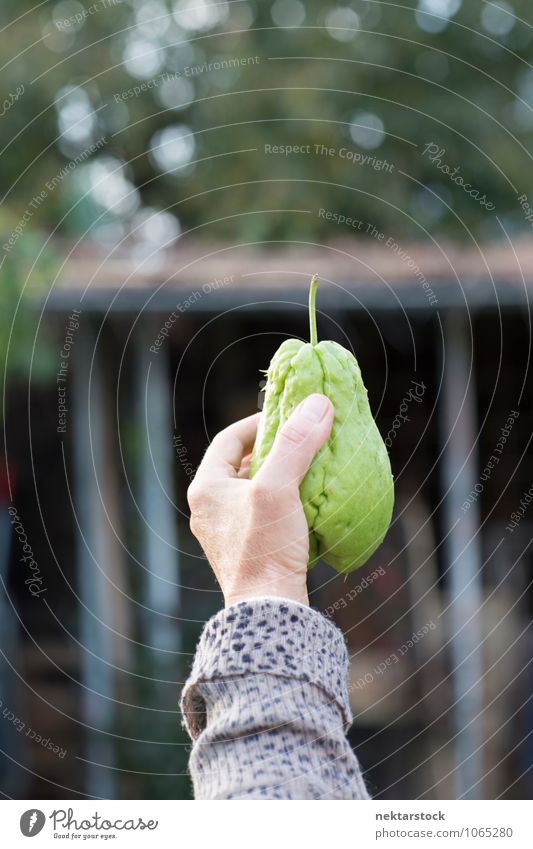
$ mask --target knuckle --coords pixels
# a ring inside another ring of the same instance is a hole
[[[191,515],[189,523],[190,529],[193,535],[198,538],[200,534],[200,523],[197,517],[193,515]]]
[[[199,509],[204,500],[205,494],[204,488],[202,486],[198,481],[194,480],[189,486],[187,492],[187,499],[190,509],[194,511]]]
[[[224,429],[218,432],[211,440],[209,445],[209,449],[216,452],[220,449],[221,444],[224,444],[228,428],[224,428]]]
[[[260,479],[255,478],[251,483],[251,496],[253,502],[260,505],[268,503],[272,500],[272,491],[271,487]]]

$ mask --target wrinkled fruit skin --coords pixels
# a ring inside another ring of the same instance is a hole
[[[348,573],[364,564],[381,543],[390,524],[394,499],[393,481],[388,453],[372,416],[358,363],[348,350],[333,341],[322,341],[314,345],[290,338],[282,344],[272,359],[267,374],[264,406],[252,457],[250,478],[257,472],[270,450],[277,432],[299,403],[311,393],[322,393],[329,397],[335,407],[335,417],[330,437],[317,454],[300,487],[300,494],[309,528],[309,569],[321,558],[339,572]]]

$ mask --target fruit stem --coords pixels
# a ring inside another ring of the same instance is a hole
[[[316,322],[316,306],[315,308],[316,292],[320,278],[316,275],[313,275],[310,285],[309,298],[309,312],[310,334],[310,341],[311,345],[316,346],[318,340]]]

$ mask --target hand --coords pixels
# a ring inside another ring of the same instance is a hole
[[[206,452],[187,494],[191,513],[191,530],[200,542],[220,584],[227,606],[248,598],[266,595],[284,597],[308,605],[306,580],[309,546],[307,525],[299,493],[299,487],[315,455],[330,434],[334,415],[333,405],[324,395],[314,394],[305,399],[296,409],[278,433],[269,455],[253,479],[249,481],[249,464],[260,415],[256,414],[231,425],[214,438]]]

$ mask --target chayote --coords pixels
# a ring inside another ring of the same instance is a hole
[[[332,341],[317,342],[315,304],[318,280],[315,276],[311,282],[309,300],[310,344],[294,338],[284,341],[272,359],[267,372],[264,407],[252,455],[250,478],[259,469],[270,450],[277,432],[299,403],[311,393],[322,393],[329,397],[335,407],[335,417],[330,437],[317,454],[300,487],[300,493],[309,529],[309,569],[321,558],[339,572],[348,573],[364,564],[381,543],[390,524],[394,499],[393,481],[388,453],[371,413],[359,366],[354,356],[342,346]]]

